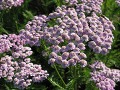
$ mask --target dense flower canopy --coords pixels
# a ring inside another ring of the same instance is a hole
[[[66,8],[68,7],[64,5],[61,7],[57,7],[57,8],[54,12],[49,14],[48,17],[44,15],[36,16],[35,16],[33,20],[28,22],[24,30],[21,30],[20,36],[25,40],[26,40],[26,44],[38,46],[40,45],[40,41],[43,40],[50,45],[50,48],[52,51],[49,57],[50,59],[48,63],[51,64],[52,64],[55,62],[62,65],[63,67],[67,67],[71,65],[76,65],[76,63],[83,63],[83,59],[84,60],[84,65],[82,66],[86,66],[88,64],[87,63],[84,59],[88,57],[86,55],[84,52],[80,52],[80,51],[84,51],[86,48],[86,46],[88,46],[96,53],[107,54],[111,48],[112,40],[114,38],[112,33],[112,29],[113,31],[115,29],[112,23],[108,18],[100,16],[97,16],[97,14],[93,12],[91,16],[87,16],[84,12],[77,12],[75,8]],[[54,25],[50,25],[50,22],[54,22]]]

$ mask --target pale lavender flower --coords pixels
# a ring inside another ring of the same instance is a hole
[[[73,43],[68,43],[67,47],[66,45],[67,50],[71,50],[75,49],[75,44]]]
[[[81,50],[85,50],[86,49],[84,44],[82,43],[80,43],[76,46]]]
[[[87,61],[85,60],[79,60],[79,62],[81,66],[82,67],[88,66],[87,65]]]
[[[69,55],[69,52],[65,52],[61,55],[63,60],[66,59],[68,59]]]
[[[62,60],[62,64],[61,64],[63,68],[65,68],[69,66],[69,62],[66,60]]]

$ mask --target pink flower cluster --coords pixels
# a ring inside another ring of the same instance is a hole
[[[90,65],[93,71],[91,73],[91,80],[95,82],[97,87],[101,90],[116,90],[114,89],[115,85],[115,81],[120,81],[120,70],[115,69],[111,69],[106,66],[105,65],[103,62],[96,61],[96,62],[91,65]]]
[[[25,29],[22,29],[20,33],[21,38],[25,40],[25,43],[30,45],[31,46],[35,45],[36,46],[40,46],[40,40],[43,36],[43,31],[42,26],[43,28],[47,19],[48,18],[44,15],[39,15],[41,16],[34,16],[34,19],[33,20],[28,22],[25,27]]]
[[[21,36],[19,35],[14,34],[11,34],[7,35],[0,35],[0,53],[2,53],[7,52],[13,50],[11,51],[15,51],[20,45],[24,45],[25,44],[25,40],[21,39]]]
[[[49,63],[53,64],[55,62],[62,65],[63,67],[67,67],[71,65],[76,65],[76,63],[78,63],[82,64],[82,67],[85,67],[87,64],[87,62],[83,59],[87,58],[86,54],[80,51],[86,50],[85,49],[85,44],[82,42],[87,42],[88,40],[88,36],[86,35],[82,35],[81,30],[82,29],[82,25],[78,18],[77,13],[74,8],[68,8],[65,6],[61,6],[63,7],[58,7],[55,12],[51,13],[50,13],[48,17],[49,21],[47,21],[48,24],[50,20],[51,22],[51,19],[56,19],[56,25],[55,25],[52,27],[47,25],[44,30],[45,34],[44,33],[44,38],[47,42],[52,44],[51,48],[52,50],[51,55],[50,53],[50,58]],[[61,45],[63,44],[61,43],[67,43],[65,44]],[[83,38],[86,37],[86,39]],[[80,33],[81,35],[79,35]]]
[[[91,32],[92,35],[89,35],[89,36],[91,40],[88,44],[88,46],[92,49],[93,49],[94,52],[103,54],[107,54],[109,49],[111,49],[112,42],[113,42],[112,40],[114,37],[112,33],[112,30],[115,30],[115,28],[112,23],[108,18],[100,17],[98,17],[94,12],[92,16],[93,17],[87,17],[87,18],[86,22],[87,20],[89,24],[88,32]]]
[[[23,0],[0,0],[0,8],[1,10],[9,8],[12,8],[13,6],[18,7],[16,6],[21,6],[21,4],[25,1]]]
[[[6,78],[6,81],[11,82],[13,82],[15,86],[16,87],[20,89],[23,89],[29,86],[30,84],[31,86],[31,82],[40,82],[47,78],[48,74],[46,70],[42,70],[42,69],[41,65],[34,64],[30,62],[30,58],[20,59],[16,61],[15,58],[14,58],[10,56],[6,55],[6,56],[1,58],[0,61],[1,61],[0,68],[0,78]]]
[[[27,44],[25,38],[24,40],[22,35],[10,34],[8,35],[0,35],[0,42],[1,40],[0,47],[1,45],[0,49],[0,53],[3,53],[7,56],[2,57],[0,60],[0,78],[6,78],[6,81],[13,82],[15,86],[16,87],[20,89],[23,89],[29,86],[33,82],[40,82],[47,78],[49,74],[48,74],[46,70],[42,70],[42,69],[41,65],[34,64],[30,62],[32,60],[27,56],[31,56],[33,52],[32,52],[30,47],[26,47],[25,45]],[[9,53],[9,55],[6,54]]]

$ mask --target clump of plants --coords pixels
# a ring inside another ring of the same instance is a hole
[[[82,89],[87,90],[115,90],[116,82],[120,82],[120,70],[111,68],[111,67],[107,62],[109,61],[104,59],[110,52],[112,48],[112,43],[115,43],[114,39],[113,30],[115,30],[115,26],[114,26],[112,21],[103,14],[102,9],[103,7],[103,11],[106,6],[102,7],[102,3],[106,5],[107,1],[101,0],[57,0],[53,1],[51,0],[51,3],[56,3],[57,7],[51,13],[43,14],[32,16],[31,12],[27,11],[22,15],[29,21],[25,24],[23,29],[22,29],[16,34],[8,34],[10,33],[0,35],[0,54],[1,58],[0,61],[0,78],[7,82],[13,83],[11,84],[15,87],[11,87],[22,90],[26,89],[31,90],[37,90],[35,86],[33,85],[37,84],[40,88],[42,83],[43,88],[38,90],[78,90]],[[21,6],[21,10],[25,8],[27,9],[25,5],[31,3],[20,0],[12,1],[14,0],[3,0],[0,2],[0,6],[2,10],[7,9],[9,14],[10,8],[15,8],[17,6]],[[43,6],[49,4],[43,1],[42,0]],[[28,20],[29,18],[27,15],[33,17]],[[119,4],[117,0],[115,1]],[[23,6],[20,5],[23,3]],[[9,86],[6,87],[9,88]]]

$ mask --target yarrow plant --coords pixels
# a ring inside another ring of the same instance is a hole
[[[14,5],[14,7],[21,6],[21,4],[25,1],[23,0],[0,0],[0,10],[6,9],[9,8],[9,9],[13,7]]]
[[[53,84],[61,88],[65,88],[72,83],[72,85],[75,85],[74,90],[78,90],[77,84],[73,81],[69,79],[70,82],[66,85],[67,79],[65,83],[56,67],[64,68],[64,74],[68,70],[72,77],[76,79],[82,77],[82,73],[80,77],[80,69],[84,71],[88,69],[92,70],[90,73],[91,77],[89,81],[93,81],[100,90],[114,90],[115,82],[120,82],[120,70],[115,69],[111,69],[105,65],[102,61],[97,61],[90,65],[90,59],[88,54],[90,53],[91,57],[98,54],[107,55],[112,45],[114,37],[112,32],[115,28],[112,22],[106,16],[102,15],[101,6],[104,0],[63,0],[63,5],[57,7],[54,12],[50,13],[47,15],[38,15],[33,17],[33,20],[27,22],[24,29],[21,29],[18,35],[16,34],[0,35],[0,52],[1,56],[0,63],[0,78],[4,78],[8,82],[12,82],[16,88],[21,89],[25,89],[33,83],[31,82],[35,82],[39,83],[48,78],[49,81]],[[49,65],[55,69],[57,73],[64,85],[63,87],[52,81],[51,78],[55,75],[50,75],[50,79],[47,70],[43,70],[41,64],[33,64],[31,56],[35,50],[31,49],[35,47],[40,48],[45,48],[45,50],[42,50],[40,54],[44,52],[46,54],[42,55],[47,59]],[[0,9],[5,9],[14,7],[19,6],[25,1],[23,0],[2,0],[0,4]]]

